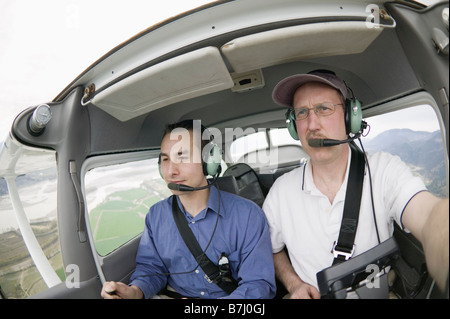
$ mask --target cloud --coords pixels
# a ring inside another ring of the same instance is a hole
[[[16,115],[26,108],[50,101],[81,73],[94,62],[113,48],[143,30],[163,20],[193,8],[212,1],[204,0],[169,0],[163,1],[133,0],[124,1],[112,0],[39,0],[1,0],[0,6],[0,141],[5,138]]]

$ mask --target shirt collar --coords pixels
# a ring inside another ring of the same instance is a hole
[[[309,160],[304,166],[302,174],[303,174],[302,185],[302,191],[304,191],[311,194],[321,194],[321,192],[315,186],[312,174],[312,166]],[[348,159],[346,173],[341,189],[345,185],[347,185],[351,159],[351,150],[349,146],[349,150]],[[342,191],[338,191],[339,194]]]
[[[218,213],[223,216],[223,208],[222,201],[220,201],[220,212],[219,209],[219,199],[222,194],[221,193],[219,197],[219,191],[214,185],[210,188],[210,192],[208,201],[207,208],[210,209],[215,212]]]
[[[207,212],[211,210],[212,211],[216,213],[219,213],[219,215],[223,216],[223,208],[222,201],[220,201],[221,202],[220,206],[220,210],[219,212],[219,190],[213,185],[210,189],[208,201],[206,209],[199,213],[195,218],[197,221],[197,219],[201,219],[205,217]],[[177,197],[177,201],[178,205],[183,213],[188,219],[192,219],[192,216],[186,212],[178,196]]]

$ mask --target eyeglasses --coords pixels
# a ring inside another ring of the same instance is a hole
[[[304,120],[308,118],[309,116],[310,111],[313,110],[316,115],[319,116],[328,116],[334,113],[336,108],[336,105],[343,105],[342,103],[340,104],[334,104],[330,102],[325,102],[316,105],[311,108],[302,107],[298,108],[294,108],[295,119],[298,120]]]

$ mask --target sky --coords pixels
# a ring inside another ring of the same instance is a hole
[[[96,60],[118,45],[145,29],[165,19],[212,1],[214,0],[166,0],[162,1],[148,0],[0,0],[0,141],[5,139],[15,117],[24,109],[51,101],[73,80]]]
[[[213,1],[209,0],[166,0],[162,1],[150,0],[27,0],[0,0],[0,141],[5,139],[13,121],[21,110],[53,100],[66,86],[95,61],[116,46],[156,23],[185,11]],[[378,129],[382,130],[384,121],[380,121]]]

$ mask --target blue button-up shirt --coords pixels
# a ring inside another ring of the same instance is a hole
[[[178,204],[201,248],[204,250],[213,235],[212,241],[206,252],[209,259],[217,264],[221,254],[225,253],[229,260],[232,275],[239,283],[238,288],[229,296],[217,285],[209,282],[204,278],[205,274],[192,255],[181,237],[172,215],[172,196],[159,202],[151,207],[145,219],[145,227],[139,246],[136,259],[136,268],[130,280],[130,284],[140,287],[146,299],[156,294],[168,284],[183,296],[203,298],[273,298],[275,294],[275,280],[272,251],[268,227],[263,211],[255,203],[233,194],[220,191],[220,210],[219,206],[219,191],[213,186],[210,190],[207,208],[194,217],[184,210],[178,198]],[[213,233],[217,217],[219,218],[215,233]]]

